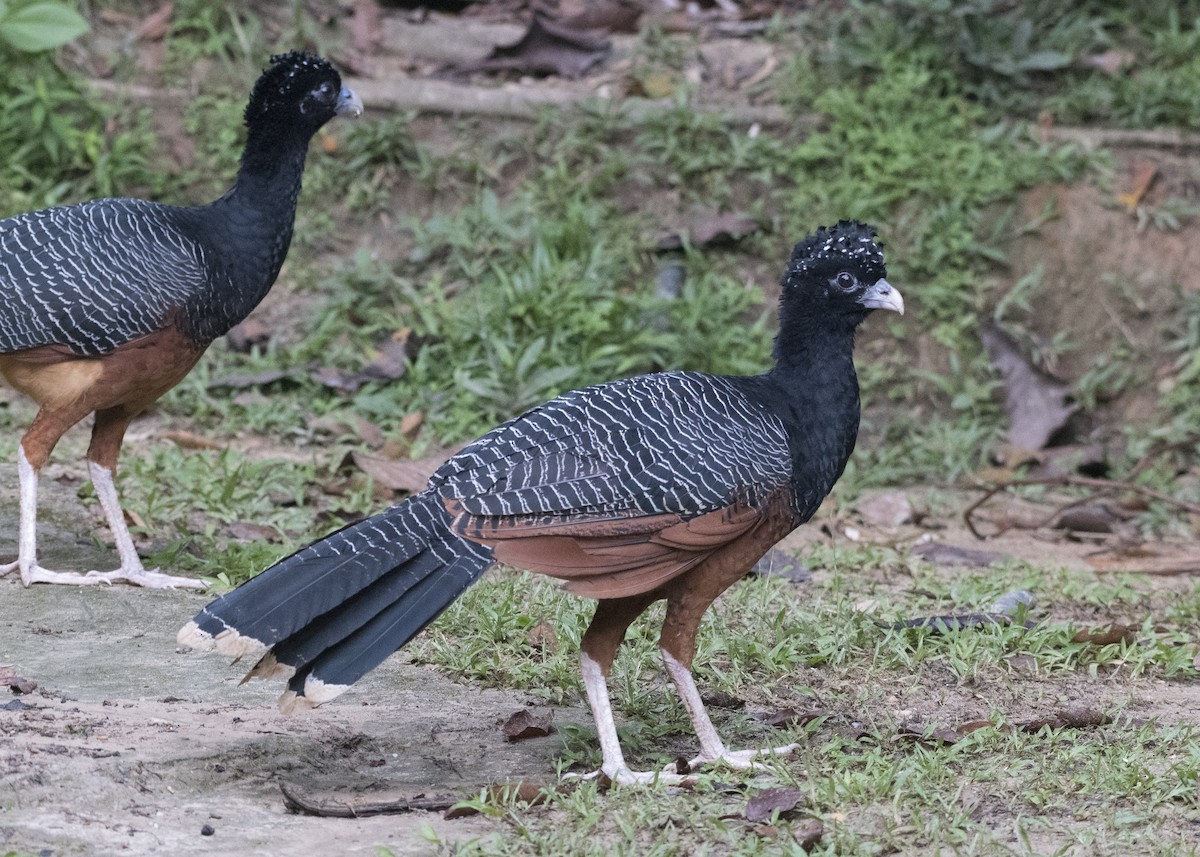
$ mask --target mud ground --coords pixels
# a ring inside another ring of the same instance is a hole
[[[393,658],[364,679],[336,705],[288,718],[275,711],[278,684],[237,684],[241,671],[224,660],[178,649],[174,633],[209,597],[181,591],[152,592],[125,587],[22,586],[11,576],[0,579],[0,661],[39,686],[27,695],[0,694],[0,853],[67,855],[374,855],[380,845],[399,855],[435,853],[420,831],[429,827],[448,842],[474,838],[498,829],[482,817],[446,821],[438,811],[353,819],[321,818],[290,813],[281,797],[280,784],[294,785],[314,795],[415,796],[469,796],[488,783],[553,779],[559,735],[506,744],[499,727],[511,713],[536,703],[522,695],[456,684],[430,670]],[[116,556],[67,527],[88,518],[72,493],[47,485],[40,536],[46,565],[109,568]],[[16,526],[15,503],[0,516],[6,549]],[[556,709],[555,721],[591,722],[585,709]],[[5,496],[14,472],[0,467]]]

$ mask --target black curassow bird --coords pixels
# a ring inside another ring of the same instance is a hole
[[[204,609],[177,636],[182,644],[238,656],[270,647],[248,676],[289,678],[280,706],[286,711],[329,701],[413,637],[497,560],[562,579],[568,591],[600,600],[582,642],[581,669],[603,752],[602,772],[618,784],[677,778],[629,770],[619,745],[605,679],[629,624],[654,601],[668,600],[660,644],[664,662],[695,727],[701,750],[691,767],[712,761],[750,768],[756,752],[727,752],[706,712],[690,671],[699,619],[711,603],[781,538],[813,515],[840,475],[857,440],[860,396],[852,356],[854,331],[873,308],[903,312],[902,296],[886,282],[883,254],[867,225],[843,221],[798,243],[783,281],[773,369],[757,377],[732,377],[668,371],[573,391],[516,417],[460,451],[435,473],[422,493],[301,549]]]
[[[0,575],[18,568],[23,583],[95,584],[123,580],[146,587],[203,586],[202,582],[145,569],[132,542],[115,488],[114,473],[125,431],[135,416],[183,379],[210,343],[244,319],[265,296],[278,275],[290,243],[307,148],[314,133],[335,115],[362,113],[361,101],[324,59],[294,51],[274,58],[254,86],[244,114],[247,136],[235,186],[215,202],[197,207],[174,207],[138,199],[112,198],[30,212],[0,221],[0,374],[17,390],[35,400],[41,408],[19,445],[20,519],[17,561],[0,567]],[[63,432],[94,411],[95,419],[87,455],[91,478],[115,540],[122,565],[115,571],[82,575],[46,570],[36,560],[37,476]]]

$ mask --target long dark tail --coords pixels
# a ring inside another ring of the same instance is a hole
[[[178,635],[179,643],[238,657],[267,647],[268,651],[246,677],[289,678],[288,689],[279,701],[283,710],[315,705],[331,700],[415,636],[468,588],[492,563],[492,550],[454,535],[449,526],[451,517],[436,496],[425,492],[372,517],[346,527],[285,558],[256,577],[205,607]]]

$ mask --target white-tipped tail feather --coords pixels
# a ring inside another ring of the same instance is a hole
[[[327,683],[311,676],[305,680],[303,695],[291,690],[286,691],[280,696],[278,705],[281,712],[288,715],[308,710],[333,700],[349,689],[349,685]]]
[[[177,643],[202,651],[213,651],[239,659],[268,648],[263,642],[241,634],[235,629],[227,628],[214,636],[201,629],[195,621],[190,621],[177,634]]]

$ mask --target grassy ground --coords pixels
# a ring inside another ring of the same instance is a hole
[[[271,335],[247,353],[220,342],[130,439],[120,482],[127,506],[140,516],[151,561],[234,585],[292,547],[393,498],[343,460],[349,450],[405,458],[465,440],[564,388],[666,367],[749,374],[766,366],[775,282],[792,243],[818,224],[853,216],[877,223],[888,246],[889,274],[912,308],[904,320],[877,320],[859,346],[866,415],[860,448],[835,496],[844,509],[871,487],[959,483],[984,466],[1004,435],[998,386],[976,334],[991,317],[1043,359],[1085,349],[1098,370],[1078,378],[1077,397],[1094,408],[1148,385],[1157,393],[1140,422],[1098,424],[1118,477],[1150,449],[1170,449],[1137,477],[1144,485],[1196,501],[1200,304],[1177,284],[1157,281],[1166,319],[1145,342],[1069,341],[1038,324],[1048,288],[1035,278],[1011,284],[1012,249],[1061,212],[1027,217],[1020,195],[1035,186],[1088,182],[1108,189],[1119,178],[1111,156],[1038,141],[1028,120],[1193,128],[1197,117],[1200,7],[1129,9],[1101,3],[960,3],[903,0],[780,21],[763,36],[789,58],[757,94],[827,119],[806,139],[770,127],[753,134],[688,106],[699,96],[684,83],[696,42],[647,30],[634,47],[637,73],[679,79],[678,108],[640,121],[594,108],[553,114],[532,125],[380,114],[330,128],[312,149],[293,249],[280,281],[259,314]],[[898,547],[856,546],[838,538],[809,550],[815,583],[801,591],[762,580],[734,588],[704,627],[699,683],[748,707],[717,710],[735,745],[804,740],[801,758],[778,767],[776,779],[805,791],[794,821],[748,822],[720,772],[693,793],[600,793],[592,786],[557,790],[538,808],[486,797],[478,805],[498,822],[495,838],[441,845],[458,853],[787,853],[804,819],[822,820],[824,853],[1194,853],[1197,795],[1195,640],[1200,637],[1200,591],[1189,582],[1107,577],[1038,560],[1038,554],[987,573],[939,572]],[[180,2],[158,82],[197,88],[178,120],[131,105],[100,105],[45,55],[0,83],[0,208],[8,212],[105,193],[142,194],[173,202],[201,202],[223,191],[236,167],[242,99],[255,71],[278,44],[336,39],[296,4],[286,16],[248,15],[236,4]],[[503,573],[482,583],[411,649],[412,656],[464,679],[524,689],[550,704],[580,697],[575,653],[589,607],[537,579]],[[690,748],[686,716],[661,683],[651,621],[639,624],[612,683],[635,764],[664,764]],[[874,621],[979,608],[1016,587],[1039,594],[1038,624],[937,633],[883,630]],[[758,228],[732,250],[688,247],[669,257],[653,251],[661,229],[699,205],[748,214]],[[1093,729],[981,729],[943,743],[932,732],[978,720],[1009,727],[1081,703],[1112,720]],[[1193,539],[1195,523],[1154,502],[1131,524],[1135,533]],[[406,342],[404,377],[342,385],[392,341]],[[1194,204],[1173,196],[1143,215],[1151,230],[1187,227]],[[1071,642],[1077,629],[1113,620],[1133,625],[1133,639],[1105,645]],[[6,457],[32,414],[17,400],[0,403]],[[596,765],[594,737],[583,732],[567,742],[562,767]],[[789,708],[821,715],[779,731],[750,715]],[[1133,66],[1107,75],[1087,63],[1108,50],[1131,54]],[[559,645],[532,653],[525,632],[552,619]],[[56,460],[78,462],[82,438],[68,438]],[[198,434],[218,450],[166,439],[171,431]],[[86,494],[81,468],[66,467],[63,482]],[[137,76],[131,59],[115,57],[118,75]],[[920,490],[921,503],[939,508],[939,492]],[[678,295],[662,288],[666,276],[683,278]]]

